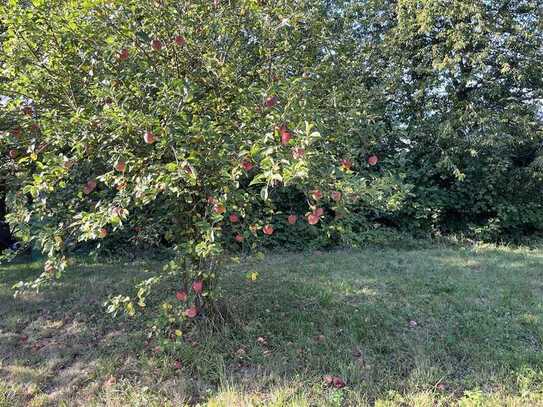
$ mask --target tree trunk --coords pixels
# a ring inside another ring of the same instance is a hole
[[[7,190],[6,181],[4,177],[0,177],[0,222],[5,222],[7,212],[6,201]]]
[[[8,248],[12,248],[15,243],[9,226],[6,222],[7,208],[6,202],[7,196],[7,188],[6,181],[4,177],[0,177],[0,253],[4,250]]]

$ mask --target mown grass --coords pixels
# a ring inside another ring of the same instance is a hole
[[[134,283],[159,266],[159,262],[78,266],[57,286],[45,292],[13,298],[10,285],[39,272],[39,263],[15,264],[0,268],[0,406],[33,405],[75,405],[140,406],[187,405],[232,406],[359,406],[509,405],[518,406],[543,405],[543,250],[487,246],[459,247],[438,246],[420,249],[366,249],[360,251],[279,255],[244,263],[224,272],[223,283],[229,318],[224,325],[202,323],[175,345],[155,342],[146,344],[146,333],[153,316],[132,320],[124,318],[113,319],[104,313],[101,304],[111,294],[129,291]],[[348,385],[342,389],[329,388],[323,381],[323,375],[340,376]],[[176,287],[162,287],[159,300],[172,300]],[[253,283],[245,277],[250,271],[259,271],[259,280]],[[175,368],[175,361],[181,362],[181,369]]]

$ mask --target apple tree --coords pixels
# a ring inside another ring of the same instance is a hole
[[[349,213],[349,207],[368,184],[368,179],[353,176],[355,153],[350,140],[365,138],[355,131],[365,120],[358,111],[357,82],[350,66],[356,44],[352,37],[339,35],[349,17],[324,2],[304,1],[185,1],[35,0],[27,2],[9,0],[0,6],[3,27],[0,94],[9,96],[5,107],[11,119],[1,138],[3,159],[7,159],[16,179],[7,219],[48,255],[43,274],[36,280],[19,284],[19,288],[34,288],[61,276],[69,262],[68,252],[85,242],[98,242],[121,235],[144,233],[176,248],[177,257],[165,266],[165,273],[177,275],[178,286],[171,288],[178,305],[168,311],[182,324],[205,312],[212,299],[225,244],[239,248],[256,247],[261,240],[273,238],[279,218],[284,223],[332,224]],[[162,275],[158,275],[139,284],[136,296],[113,297],[110,310],[122,307],[130,314],[145,306],[145,297]],[[290,211],[278,210],[278,202],[286,190],[303,196]],[[377,165],[378,158],[369,154],[366,167]]]

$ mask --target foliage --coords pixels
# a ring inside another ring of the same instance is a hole
[[[399,0],[331,1],[158,1],[152,2],[94,0],[8,1],[1,6],[1,52],[0,94],[9,95],[0,117],[2,174],[0,200],[9,203],[8,219],[21,238],[38,244],[49,257],[44,274],[36,282],[20,285],[31,288],[60,275],[68,263],[67,252],[96,243],[110,252],[128,247],[169,247],[175,254],[159,276],[177,275],[183,312],[193,314],[215,295],[215,280],[227,255],[245,255],[261,247],[291,249],[360,245],[383,240],[393,228],[420,234],[458,233],[491,240],[543,231],[543,209],[540,202],[543,125],[541,119],[543,38],[541,5],[536,0],[454,1]],[[143,281],[136,296],[118,296],[112,301],[133,314],[157,280]],[[194,282],[205,285],[201,293],[190,288]]]
[[[368,75],[380,74],[372,82],[369,92],[377,88],[382,89],[381,95],[383,126],[388,129],[381,143],[386,155],[395,157],[389,163],[389,171],[394,166],[414,188],[411,197],[397,216],[392,216],[396,223],[414,229],[423,229],[444,232],[465,232],[481,238],[496,239],[504,236],[517,237],[543,228],[543,209],[539,197],[541,189],[543,153],[543,125],[541,113],[543,96],[542,48],[543,34],[541,2],[529,0],[511,2],[504,0],[467,2],[463,1],[440,2],[411,0],[382,2],[377,11],[364,18],[375,25],[366,31],[373,44]]]
[[[342,61],[356,45],[352,37],[337,37],[337,22],[323,3],[283,1],[269,5],[251,0],[236,2],[121,1],[35,1],[28,3],[10,0],[0,9],[6,31],[3,40],[3,80],[7,85],[7,130],[2,137],[3,159],[13,175],[9,222],[21,228],[21,234],[38,243],[48,256],[43,274],[32,283],[21,283],[18,288],[35,287],[60,276],[69,262],[67,253],[85,242],[121,238],[174,247],[176,255],[160,275],[139,284],[136,296],[118,296],[111,300],[110,311],[123,307],[131,315],[145,306],[145,298],[163,275],[178,276],[178,297],[175,321],[190,320],[204,310],[206,301],[212,297],[225,246],[241,252],[276,234],[276,230],[304,222],[306,231],[318,226],[341,236],[341,227],[332,219],[348,216],[359,195],[370,188],[372,176],[353,178],[353,158],[361,149],[347,141],[363,121],[351,96],[357,78]],[[287,196],[296,196],[294,201],[283,200]],[[295,213],[296,221],[286,222]]]

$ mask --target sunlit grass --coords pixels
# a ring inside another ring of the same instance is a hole
[[[149,275],[144,271],[161,266],[157,263],[79,266],[58,286],[39,294],[27,294],[14,300],[9,287],[15,282],[39,272],[39,263],[11,265],[0,268],[0,405],[99,405],[144,405],[277,406],[404,405],[427,406],[456,404],[469,405],[543,405],[543,258],[541,250],[487,246],[467,248],[442,246],[419,250],[369,249],[359,251],[268,256],[265,260],[242,263],[223,273],[224,297],[230,314],[227,323],[219,329],[214,324],[203,324],[174,350],[154,352],[156,343],[145,347],[145,326],[151,315],[141,320],[114,319],[104,314],[101,305],[109,294],[129,291],[133,282]],[[323,375],[340,376],[348,385],[342,389],[329,388],[323,381]],[[176,287],[162,287],[159,300],[172,298]],[[259,271],[259,280],[253,283],[245,277],[249,271]],[[175,369],[174,360],[182,361],[182,369]]]

